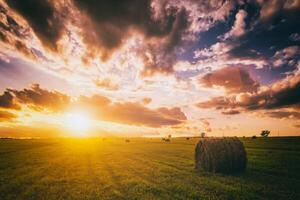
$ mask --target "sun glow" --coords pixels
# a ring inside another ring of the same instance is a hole
[[[71,112],[73,113],[68,113],[66,116],[66,127],[70,130],[71,130],[73,135],[80,137],[87,136],[88,132],[88,131],[91,127],[91,121],[87,113],[81,112]]]

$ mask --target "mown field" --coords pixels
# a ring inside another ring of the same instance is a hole
[[[0,139],[0,200],[33,199],[39,200],[46,199],[149,199],[235,199],[274,199],[291,200],[300,199],[300,138],[259,138],[255,140],[245,138],[241,139],[245,145],[248,156],[248,170],[243,174],[226,175],[194,172],[194,146],[199,139],[194,138],[189,140],[182,138],[173,139],[169,144],[158,139],[143,138],[137,139],[131,139],[127,144],[124,139],[109,138],[105,139],[59,139],[37,140],[14,140]]]

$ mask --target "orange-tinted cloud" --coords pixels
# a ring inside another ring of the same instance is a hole
[[[115,91],[119,89],[119,86],[111,80],[109,79],[98,79],[94,81],[94,82],[97,87],[109,90],[113,90]]]
[[[10,112],[5,111],[1,111],[0,109],[0,122],[5,121],[10,121],[18,117],[17,116],[17,115],[14,114]]]
[[[98,95],[90,97],[81,97],[81,103],[83,107],[90,110],[97,119],[107,121],[131,125],[142,126],[154,127],[158,127],[172,125],[177,125],[183,123],[186,119],[184,114],[180,108],[166,108],[152,109],[148,108],[141,104],[132,102],[113,102],[106,97]]]
[[[180,120],[187,120],[187,118],[185,114],[183,113],[179,107],[175,107],[171,108],[161,107],[156,110],[163,114],[170,117]]]
[[[26,89],[20,90],[9,89],[7,90],[9,93],[14,95],[16,100],[21,104],[26,105],[35,110],[40,111],[46,110],[53,111],[61,111],[67,107],[69,105],[70,101],[70,97],[62,93],[55,91],[49,91],[45,89],[39,88],[41,87],[37,84],[33,84],[30,89]]]
[[[210,100],[198,103],[197,106],[201,108],[211,108],[223,110],[230,110],[232,109],[240,111],[263,110],[277,109],[284,108],[289,108],[300,109],[300,71],[298,70],[293,74],[282,80],[276,82],[269,86],[270,87],[263,86],[258,89],[258,91],[250,93],[251,92],[245,92],[225,97],[220,96],[211,98]]]
[[[238,67],[225,67],[214,71],[205,75],[199,79],[199,83],[206,87],[213,87],[215,86],[222,87],[229,93],[247,92],[251,92],[256,91],[259,85],[257,82],[252,79],[249,73],[245,70]]]
[[[1,95],[0,96],[0,108],[13,109],[20,109],[20,107],[16,102],[14,99],[13,95],[10,92],[6,91]]]

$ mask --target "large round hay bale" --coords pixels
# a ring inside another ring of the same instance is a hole
[[[247,161],[247,157],[245,149],[243,143],[236,137],[231,138],[205,138],[200,140],[196,146],[195,153],[195,166],[196,170],[201,171],[221,173],[235,173],[244,171],[246,169]]]

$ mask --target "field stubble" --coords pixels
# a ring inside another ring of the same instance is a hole
[[[174,138],[169,144],[158,139],[142,138],[132,138],[129,143],[119,138],[108,138],[104,141],[100,138],[89,139],[5,140],[0,140],[0,200],[31,199],[153,199],[282,199],[289,200],[300,199],[299,189],[300,185],[300,138],[290,137],[288,138],[259,138],[255,140],[247,138],[242,139],[248,155],[248,166],[246,172],[241,174],[227,175],[196,172],[194,168],[194,155],[195,145],[199,139],[194,137],[189,140],[182,138]]]

